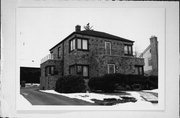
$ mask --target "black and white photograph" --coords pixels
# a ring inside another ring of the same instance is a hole
[[[17,26],[18,58],[20,66],[20,95],[24,102],[31,105],[89,105],[114,106],[118,107],[125,106],[154,106],[158,105],[158,58],[159,54],[158,48],[159,42],[165,40],[164,33],[165,12],[164,9],[150,8],[77,8],[19,8],[17,12]],[[22,101],[23,106],[25,105]]]
[[[159,6],[156,4],[141,4],[137,2],[137,6],[134,2],[123,2],[119,4],[113,4],[116,2],[102,2],[98,2],[66,1],[36,0],[28,1],[20,0],[13,7],[13,15],[10,15],[10,11],[3,8],[2,21],[2,59],[1,64],[3,69],[1,77],[4,78],[0,82],[2,90],[1,104],[3,108],[2,113],[9,117],[13,114],[18,114],[21,116],[29,116],[29,113],[43,115],[47,117],[51,115],[55,116],[63,112],[70,112],[74,111],[74,113],[81,116],[85,115],[88,111],[92,112],[91,116],[95,117],[94,110],[98,115],[102,111],[109,116],[108,112],[114,112],[112,115],[125,117],[129,118],[143,116],[147,113],[147,117],[154,116],[165,116],[166,113],[175,113],[178,109],[170,106],[177,104],[178,95],[172,93],[177,93],[177,82],[174,76],[179,75],[178,66],[179,57],[175,59],[176,51],[172,47],[177,48],[177,36],[179,29],[175,29],[177,23],[175,19],[177,7],[177,4],[170,4],[172,9],[168,9],[168,5],[158,2]],[[13,20],[5,18],[11,16]]]

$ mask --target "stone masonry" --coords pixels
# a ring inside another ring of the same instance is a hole
[[[124,54],[124,45],[133,45],[133,41],[129,40],[113,40],[112,37],[108,38],[109,37],[96,36],[88,34],[82,34],[79,28],[78,31],[76,31],[71,34],[58,44],[52,48],[50,49],[50,53],[55,56],[54,57],[54,58],[45,62],[41,64],[41,79],[40,83],[41,85],[41,89],[54,89],[55,87],[55,82],[59,77],[70,74],[69,68],[70,66],[75,64],[88,65],[89,67],[89,74],[88,78],[96,77],[97,76],[101,76],[108,73],[108,64],[114,64],[115,66],[115,71],[116,73],[129,74],[138,74],[135,68],[136,65],[141,66],[143,67],[144,63],[144,59],[142,58],[137,58],[132,55],[128,55],[128,56]],[[83,38],[88,39],[88,50],[86,51],[78,50],[76,49],[71,52],[70,51],[70,43],[68,42],[74,38]],[[46,66],[49,66],[54,65],[57,72],[57,74],[53,75],[45,76],[45,70]],[[105,54],[105,42],[110,42],[111,44],[111,54],[109,55]],[[86,31],[92,33],[98,33],[95,31]],[[59,52],[59,57],[58,55]]]

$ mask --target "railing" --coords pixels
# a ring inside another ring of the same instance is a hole
[[[48,54],[48,55],[41,59],[41,63],[43,63],[47,61],[48,60],[54,60],[55,59],[55,55],[51,54]]]

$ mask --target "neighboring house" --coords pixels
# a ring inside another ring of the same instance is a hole
[[[144,71],[145,75],[158,75],[158,44],[157,37],[153,36],[150,38],[150,44],[143,52],[139,57],[142,58],[144,58],[145,65],[144,66]]]
[[[40,68],[30,67],[20,67],[20,78],[21,86],[24,86],[26,82],[27,83],[40,83],[40,75],[41,73]]]
[[[81,75],[87,80],[93,77],[101,76],[105,74],[115,73],[130,74],[137,74],[144,75],[143,65],[144,67],[144,58],[137,58],[133,56],[133,45],[134,41],[129,40],[116,36],[107,33],[91,30],[85,30],[81,31],[81,26],[77,25],[75,28],[75,32],[72,33],[59,43],[50,49],[50,54],[42,59],[41,66],[41,76],[40,83],[41,89],[54,89],[55,87],[56,80],[60,77],[71,74],[72,75]]]

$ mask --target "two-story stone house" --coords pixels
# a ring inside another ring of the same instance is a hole
[[[41,65],[41,76],[40,81],[41,89],[55,89],[55,83],[58,78],[62,76],[71,74],[72,75],[83,75],[86,81],[92,77],[101,76],[105,74],[111,73],[134,74],[144,74],[143,65],[144,67],[144,58],[137,58],[133,56],[133,45],[134,41],[133,41],[116,36],[107,33],[91,30],[85,30],[81,31],[81,26],[77,25],[75,28],[75,32],[72,33],[59,43],[50,49],[50,54],[42,60]]]

